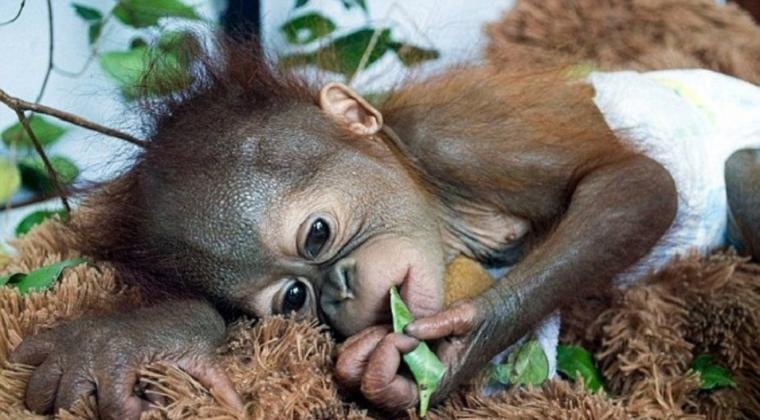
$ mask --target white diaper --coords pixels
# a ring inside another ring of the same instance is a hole
[[[625,286],[662,267],[674,257],[694,248],[704,253],[727,244],[727,202],[724,177],[724,164],[732,153],[743,148],[760,146],[760,87],[737,79],[707,70],[670,70],[645,73],[629,72],[591,73],[586,80],[596,89],[595,103],[602,113],[609,127],[619,133],[621,138],[646,155],[662,164],[674,178],[678,194],[678,211],[673,225],[646,257],[616,278],[616,285]],[[532,335],[539,340],[549,360],[551,378],[556,374],[556,347],[558,343],[560,317],[556,311],[544,320]],[[497,279],[504,270],[490,271]],[[500,362],[505,355],[501,353],[493,362]]]

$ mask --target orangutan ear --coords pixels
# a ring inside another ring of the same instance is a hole
[[[320,96],[320,106],[328,115],[340,121],[348,123],[349,128],[354,132],[361,135],[371,135],[377,133],[381,128],[383,123],[381,113],[371,105],[362,97],[350,88],[341,83],[332,82],[327,84],[321,89]]]

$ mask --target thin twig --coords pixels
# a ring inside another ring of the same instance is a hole
[[[8,20],[4,22],[0,22],[0,26],[2,26],[15,22],[20,16],[25,6],[26,0],[22,0],[20,4],[17,12],[15,16],[9,20]]]
[[[81,69],[74,71],[68,70],[60,67],[56,64],[54,64],[54,69],[57,73],[66,77],[75,78],[83,75],[94,60],[98,55],[101,44],[104,38],[103,34],[107,25],[113,16],[113,8],[102,18],[101,36],[91,45],[90,50],[91,48],[90,54]]]
[[[376,45],[380,34],[385,28],[379,26],[375,28],[369,43],[367,47],[364,52],[356,69],[352,75],[346,83],[350,86],[359,73],[364,70],[366,66],[370,56]]]
[[[61,185],[60,180],[56,172],[52,166],[47,156],[32,129],[27,119],[22,110],[15,109],[16,114],[21,124],[31,141],[36,151],[42,160],[55,189],[58,193],[61,199],[64,209],[68,212],[70,212],[70,207],[64,190]]]
[[[40,104],[33,103],[11,96],[0,88],[0,101],[15,111],[32,111],[36,113],[45,114],[81,127],[113,137],[123,140],[143,148],[147,146],[147,142],[139,139],[131,135],[112,128],[106,127],[97,123],[88,120],[74,114],[63,111]]]
[[[44,78],[37,96],[35,100],[36,105],[40,102],[45,92],[54,64],[54,24],[51,0],[47,0],[46,3],[47,7],[48,29],[48,39],[49,43],[48,48],[48,57],[47,66]]]

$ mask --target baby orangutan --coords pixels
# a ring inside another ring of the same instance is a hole
[[[213,350],[224,338],[226,321],[243,314],[258,317],[295,312],[300,317],[318,316],[347,341],[340,347],[335,374],[344,387],[358,390],[376,406],[394,411],[414,405],[418,397],[414,381],[398,372],[401,355],[428,339],[449,370],[434,398],[437,402],[568,298],[600,288],[648,254],[670,227],[678,208],[675,180],[660,163],[635,151],[614,134],[593,102],[590,86],[553,75],[517,75],[485,69],[458,69],[396,90],[377,108],[343,84],[330,82],[315,90],[302,80],[275,70],[249,47],[224,42],[221,56],[200,67],[195,88],[156,107],[151,141],[132,168],[92,197],[87,205],[105,213],[95,221],[76,221],[86,240],[86,253],[113,263],[154,297],[152,306],[107,317],[75,320],[23,341],[11,358],[37,367],[27,388],[26,403],[39,414],[67,407],[83,395],[94,392],[103,418],[137,418],[148,403],[132,391],[140,366],[160,358],[179,365],[233,406],[242,406],[230,382],[214,364]],[[482,294],[443,310],[443,267],[461,253],[487,264],[516,263],[507,275]],[[390,332],[388,292],[395,285],[417,319],[401,335]]]

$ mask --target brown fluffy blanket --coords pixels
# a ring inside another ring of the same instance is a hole
[[[448,402],[432,411],[430,418],[470,417],[551,418],[695,417],[702,413],[711,418],[751,417],[760,412],[760,292],[760,266],[748,264],[731,255],[717,255],[707,259],[689,258],[678,262],[627,291],[589,301],[578,302],[563,311],[565,325],[562,341],[582,344],[593,351],[604,376],[608,396],[589,394],[580,386],[558,379],[538,389],[518,389],[485,399],[476,389],[465,387]],[[312,324],[276,318],[257,323],[242,321],[231,328],[227,344],[220,351],[221,360],[247,404],[252,418],[363,417],[372,415],[339,391],[331,372],[334,343],[324,329]],[[92,263],[67,270],[52,290],[22,297],[13,288],[0,288],[0,417],[18,418],[30,415],[23,407],[23,392],[31,371],[28,367],[7,364],[7,355],[22,338],[65,319],[137,305],[140,297],[136,290],[119,284],[111,267],[102,263]],[[157,364],[145,369],[142,381],[150,390],[165,397],[166,404],[146,415],[150,418],[229,418],[229,412],[192,378],[171,366]],[[19,254],[1,271],[24,271],[76,255],[72,242],[76,233],[56,223],[47,223],[15,243]],[[698,390],[699,380],[688,368],[695,354],[709,352],[731,369],[738,388],[705,393]],[[94,398],[89,398],[69,412],[58,413],[63,418],[94,418]]]
[[[678,68],[707,68],[738,77],[760,85],[760,28],[745,11],[734,5],[719,6],[712,0],[518,0],[514,8],[508,11],[501,20],[487,25],[486,29],[490,42],[486,50],[488,59],[495,64],[538,64],[551,65],[558,62],[584,61],[595,67],[603,69],[648,70]]]
[[[466,387],[429,414],[431,418],[471,417],[542,418],[716,418],[757,417],[760,410],[760,267],[724,253],[703,259],[692,257],[679,261],[628,290],[580,302],[563,309],[563,342],[582,344],[593,352],[604,377],[608,394],[588,394],[581,386],[557,378],[536,389],[515,389],[486,399],[474,388]],[[498,23],[490,25],[490,59],[496,63],[515,60],[544,63],[557,53],[580,55],[602,67],[654,68],[680,66],[666,64],[668,55],[691,60],[693,66],[710,67],[758,82],[759,33],[748,18],[733,8],[721,9],[699,0],[575,0],[523,0]],[[219,355],[253,418],[366,417],[374,415],[360,400],[341,394],[331,374],[334,343],[324,329],[315,325],[277,318],[260,322],[242,321],[232,327],[226,344]],[[140,293],[120,283],[110,265],[95,262],[67,270],[52,290],[22,297],[10,288],[0,288],[0,418],[20,418],[32,415],[23,407],[23,393],[31,369],[7,363],[7,354],[25,337],[64,319],[138,305]],[[166,403],[145,415],[149,418],[228,418],[231,414],[188,375],[170,366],[155,364],[145,369],[142,381],[149,391],[163,396]],[[0,272],[23,271],[76,255],[76,233],[56,223],[47,223],[15,243],[18,253]],[[731,370],[738,387],[714,392],[699,391],[699,378],[688,370],[693,357],[707,352]],[[94,398],[79,403],[71,412],[59,412],[60,418],[94,418]],[[730,49],[724,43],[728,38],[743,49]],[[689,17],[685,25],[674,24],[685,16]],[[662,45],[663,57],[653,52]],[[596,32],[602,22],[606,32]]]

